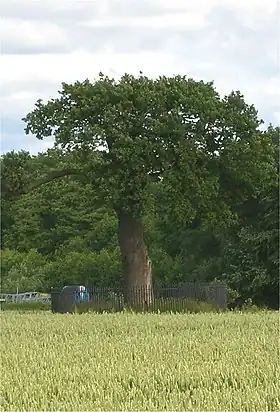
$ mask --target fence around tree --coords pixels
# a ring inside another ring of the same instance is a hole
[[[145,286],[129,288],[129,290],[124,288],[118,288],[96,287],[87,288],[87,297],[79,300],[73,293],[73,289],[66,290],[56,289],[51,289],[51,296],[52,312],[61,313],[89,310],[100,312],[104,311],[113,312],[123,311],[126,308],[132,308],[139,311],[158,312],[164,312],[168,311],[177,312],[189,312],[190,306],[194,301],[201,304],[206,303],[211,304],[218,309],[222,310],[227,308],[227,289],[225,284],[220,282],[214,282],[210,283],[188,283],[181,285],[176,285],[145,287]]]

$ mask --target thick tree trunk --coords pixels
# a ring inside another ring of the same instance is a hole
[[[125,284],[126,296],[126,300],[128,304],[134,307],[149,305],[151,303],[153,295],[152,290],[152,280],[151,265],[146,244],[145,245],[143,226],[140,218],[137,218],[123,211],[117,212],[118,218],[118,224],[119,240]]]

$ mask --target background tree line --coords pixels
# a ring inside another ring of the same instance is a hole
[[[55,147],[34,157],[25,151],[5,153],[1,158],[2,209],[1,218],[1,274],[2,292],[36,290],[47,291],[50,287],[76,283],[105,286],[149,282],[145,268],[146,246],[152,263],[153,282],[166,284],[190,281],[210,281],[217,279],[226,281],[233,297],[238,301],[250,298],[257,304],[276,308],[279,303],[279,128],[270,126],[264,132],[259,129],[261,123],[253,106],[247,105],[239,91],[221,99],[212,85],[180,77],[152,80],[141,76],[137,78],[126,75],[118,83],[102,76],[94,84],[87,82],[63,85],[62,97],[43,105],[40,100],[25,120],[30,131],[39,138],[50,135],[55,137]],[[134,259],[130,244],[140,244],[143,253]],[[103,151],[97,148],[97,143],[108,148]],[[134,265],[141,257],[143,261],[139,267]],[[82,169],[82,173],[74,173],[77,168]],[[76,104],[69,106],[69,99]],[[133,280],[131,273],[137,271]]]

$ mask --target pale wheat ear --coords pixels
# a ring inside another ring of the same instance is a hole
[[[275,370],[275,360],[278,353],[278,312],[262,311],[257,313],[239,312],[184,314],[158,313],[137,314],[129,310],[114,314],[89,312],[86,307],[82,314],[53,314],[49,311],[31,310],[23,307],[6,309],[1,313],[1,348],[4,354],[1,364],[2,389],[1,404],[4,411],[80,411],[123,411],[130,410],[137,411],[190,410],[194,412],[209,411],[225,411],[234,412],[238,410],[276,411],[278,402],[278,382]],[[268,396],[263,396],[264,389]]]

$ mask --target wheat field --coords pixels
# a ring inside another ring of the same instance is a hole
[[[31,313],[2,311],[1,316],[1,411],[162,411],[260,411],[280,411],[279,380],[279,317],[278,312],[205,314],[174,315],[170,314],[104,314],[56,315],[46,312]]]

